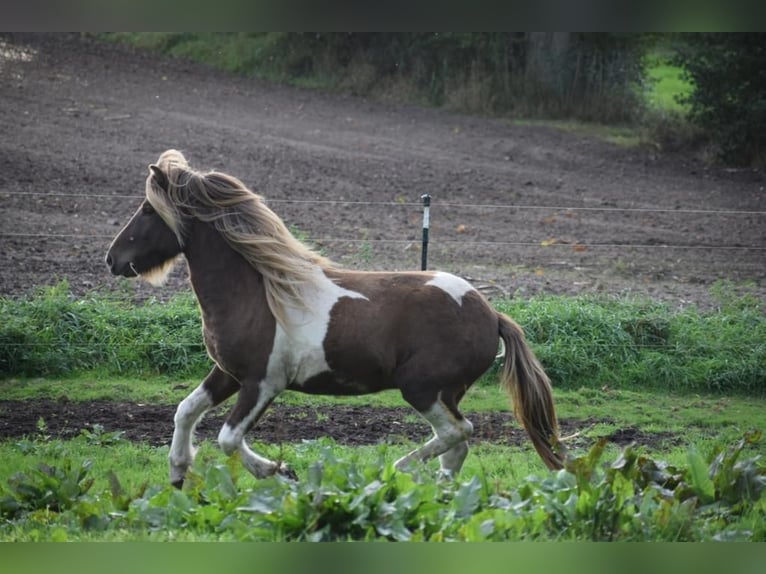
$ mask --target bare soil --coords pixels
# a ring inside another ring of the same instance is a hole
[[[752,283],[755,294],[765,296],[766,199],[764,174],[751,170],[729,170],[705,165],[689,157],[664,155],[651,148],[624,148],[599,140],[540,126],[274,85],[220,72],[202,65],[170,59],[76,34],[2,34],[0,44],[0,295],[19,295],[66,278],[77,295],[93,290],[130,292],[138,299],[189,289],[185,270],[179,267],[163,289],[111,277],[102,261],[110,241],[140,203],[148,164],[167,148],[181,148],[194,167],[215,169],[236,175],[268,199],[273,209],[339,263],[352,268],[393,270],[420,268],[420,195],[432,195],[430,267],[452,271],[473,280],[488,296],[528,297],[539,293],[568,294],[599,293],[648,296],[676,306],[715,306],[709,287],[718,279]],[[150,408],[106,403],[79,408],[41,401],[34,408],[50,407],[50,415],[30,411],[31,404],[17,407],[27,422],[60,417],[70,429],[80,429],[100,412],[143,440],[157,441],[168,436],[172,416],[165,412],[138,416]],[[373,415],[352,413],[334,408],[321,423],[321,434],[335,433],[335,418],[372,420]],[[409,435],[406,426],[392,427],[390,413],[378,413],[386,431]],[[353,439],[358,431],[352,426],[337,432]],[[487,428],[504,428],[505,422],[491,421]],[[5,405],[4,420],[16,408]]]
[[[41,400],[37,401],[0,401],[0,440],[45,436],[68,439],[79,435],[83,429],[93,432],[96,424],[106,433],[121,432],[124,439],[141,442],[156,446],[169,445],[173,430],[174,407],[166,405],[135,404],[102,400],[87,402]],[[271,444],[300,442],[328,437],[343,445],[369,445],[407,442],[423,443],[431,436],[430,427],[423,421],[411,422],[406,419],[417,413],[409,408],[369,408],[345,405],[329,407],[309,408],[275,404],[267,411],[248,438]],[[531,446],[528,438],[509,412],[481,412],[468,415],[475,428],[471,443],[488,442],[498,444]],[[635,427],[619,428],[605,436],[618,445],[636,444],[652,447],[677,443],[678,439],[671,433],[646,433]],[[212,410],[197,426],[196,435],[199,439],[215,441],[225,419],[225,408]],[[609,420],[575,421],[561,420],[562,437],[571,435],[595,423],[609,423]],[[568,447],[578,446],[579,440],[568,441]],[[46,423],[43,430],[37,426],[41,418]]]

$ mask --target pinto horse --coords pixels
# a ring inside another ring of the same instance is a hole
[[[501,383],[509,395],[517,418],[548,468],[562,468],[557,421],[549,379],[526,343],[522,329],[508,317],[494,310],[480,293],[462,278],[443,272],[363,272],[343,270],[298,241],[265,202],[238,179],[222,173],[193,171],[180,151],[167,150],[149,168],[145,200],[110,245],[105,261],[113,274],[161,283],[182,253],[187,261],[190,280],[202,314],[204,342],[215,365],[204,381],[178,405],[169,457],[171,483],[180,487],[194,458],[193,431],[206,410],[239,393],[217,439],[227,456],[239,450],[244,466],[256,477],[293,473],[282,463],[274,462],[251,451],[244,438],[276,396],[285,390],[332,395],[356,395],[394,389],[432,425],[434,437],[394,463],[398,471],[439,456],[441,472],[451,476],[459,471],[467,454],[472,425],[457,408],[468,387],[494,363],[500,340],[504,347]]]

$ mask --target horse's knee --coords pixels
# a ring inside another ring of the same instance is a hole
[[[210,396],[203,386],[200,386],[180,402],[177,407],[174,417],[174,423],[176,427],[192,427],[197,421],[212,404]]]
[[[218,435],[218,442],[219,446],[224,453],[229,456],[238,450],[244,437],[227,423],[225,423]]]
[[[174,417],[174,423],[175,427],[184,426],[189,419],[191,414],[188,402],[187,403],[188,399],[184,399],[181,403],[178,404]]]
[[[473,433],[473,425],[467,418],[462,418],[457,425],[461,434],[463,441],[468,441],[471,437]]]
[[[448,427],[437,430],[437,435],[451,448],[452,448],[461,443],[466,443],[471,437],[473,433],[473,426],[471,422],[464,418],[456,420]]]

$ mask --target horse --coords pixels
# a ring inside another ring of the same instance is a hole
[[[169,456],[170,482],[180,489],[195,456],[194,429],[206,411],[239,393],[218,435],[218,445],[227,456],[239,451],[243,465],[258,479],[272,475],[296,476],[286,464],[262,457],[248,447],[245,437],[277,395],[286,390],[336,396],[360,395],[394,388],[431,425],[434,437],[394,462],[396,471],[407,471],[438,456],[441,474],[452,478],[463,467],[473,426],[457,408],[467,389],[501,357],[500,381],[510,398],[517,421],[523,426],[542,460],[550,469],[562,468],[557,420],[550,381],[525,339],[523,329],[509,317],[493,309],[483,295],[463,278],[441,271],[364,272],[344,269],[297,240],[264,200],[236,177],[215,171],[203,172],[192,169],[182,153],[170,148],[149,166],[144,200],[112,242],[104,259],[112,274],[161,284],[183,254],[202,318],[204,343],[214,366],[207,376],[177,407]]]

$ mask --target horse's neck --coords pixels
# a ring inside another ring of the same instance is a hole
[[[209,224],[194,220],[184,252],[188,263],[190,280],[205,319],[227,316],[233,309],[244,310],[245,306],[253,305],[267,307],[262,275],[228,244],[220,234]]]

